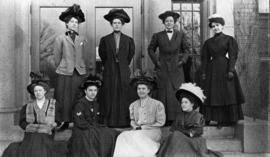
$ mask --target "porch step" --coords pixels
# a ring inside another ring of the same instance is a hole
[[[207,147],[207,148],[215,151],[226,152],[242,152],[242,145],[240,140],[234,138],[228,139],[230,138],[223,139],[219,138],[217,139],[213,139],[209,138],[211,139],[206,139]]]

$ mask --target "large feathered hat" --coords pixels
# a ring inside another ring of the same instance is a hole
[[[176,20],[181,16],[177,13],[172,11],[166,11],[158,16],[160,17],[159,18],[164,22],[167,17],[172,16],[174,19],[176,23]]]
[[[82,11],[80,7],[80,5],[74,4],[73,5],[69,7],[63,12],[61,14],[59,17],[60,20],[67,23],[70,19],[72,17],[76,17],[74,18],[78,19],[78,22],[81,23],[85,21],[85,17],[83,12]]]
[[[118,18],[123,19],[123,22],[128,23],[130,22],[130,18],[126,12],[122,9],[111,9],[108,14],[107,13],[104,17],[107,21],[112,22],[113,19]]]
[[[209,27],[212,28],[212,24],[213,22],[218,23],[219,23],[224,26],[225,24],[224,18],[220,15],[218,14],[214,14],[208,17]]]
[[[95,87],[99,88],[101,87],[103,83],[101,79],[98,75],[89,75],[86,80],[81,83],[80,88],[83,90],[87,89],[87,87],[92,86],[97,86]]]
[[[30,74],[31,80],[31,85],[30,83],[27,87],[27,91],[32,95],[30,96],[34,96],[34,87],[38,85],[38,86],[42,86],[46,91],[49,91],[49,81],[50,81],[49,77],[45,74],[40,72],[36,73],[35,72],[31,72]]]
[[[138,70],[137,70],[135,74],[135,77],[133,79],[132,78],[130,82],[131,86],[135,87],[135,88],[140,84],[144,84],[150,86],[152,90],[157,88],[157,84],[155,80],[150,74],[150,73],[144,71]]]
[[[186,96],[193,96],[197,103],[195,104],[199,106],[194,106],[194,108],[196,108],[201,105],[202,105],[202,104],[206,98],[204,94],[202,89],[199,87],[195,85],[197,84],[189,83],[183,83],[179,88],[176,93],[176,97],[178,100],[183,97]]]

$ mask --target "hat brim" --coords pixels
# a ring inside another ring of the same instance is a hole
[[[187,90],[183,89],[179,89],[176,93],[175,95],[178,101],[181,97],[181,95],[183,95],[185,93],[192,95],[196,100],[198,102],[198,106],[194,107],[196,108],[202,105],[203,103],[201,99],[193,93]]]
[[[128,23],[130,22],[130,18],[126,12],[122,9],[116,9],[114,10],[109,12],[108,14],[104,15],[104,17],[107,21],[111,22],[112,20],[116,18],[120,18],[124,20],[123,21],[124,23]]]
[[[156,81],[155,81],[152,79],[144,79],[139,77],[135,77],[137,78],[134,78],[130,81],[130,85],[135,88],[138,88],[136,87],[140,84],[150,85],[152,87],[152,91],[153,90],[157,89],[157,85]]]
[[[169,11],[171,12],[168,11],[167,12],[160,14],[159,17],[161,20],[165,20],[167,17],[171,16],[175,19],[177,19],[181,16],[177,13],[173,12]]]

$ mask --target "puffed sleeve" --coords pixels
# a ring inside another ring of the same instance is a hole
[[[157,34],[154,34],[152,37],[151,41],[148,47],[148,53],[150,57],[150,58],[156,67],[157,65],[158,67],[158,58],[156,54],[155,53],[158,46]]]
[[[184,63],[186,63],[190,53],[190,43],[188,42],[186,34],[183,32],[181,46],[181,61]]]
[[[229,42],[228,52],[229,58],[229,72],[233,72],[235,68],[236,60],[237,62],[238,52],[238,45],[236,41],[233,37],[230,37]]]
[[[129,108],[130,114],[130,126],[131,124],[132,128],[136,129],[134,128],[138,127],[140,126],[136,123],[135,119],[134,110],[134,103],[132,103]]]
[[[165,124],[166,118],[164,106],[161,102],[158,102],[157,105],[156,109],[155,118],[156,119],[155,123],[154,123],[150,125],[143,125],[141,126],[143,130],[144,129],[148,129],[152,128],[161,127]]]
[[[128,58],[127,57],[128,60],[129,65],[135,53],[135,46],[134,41],[131,37],[129,40],[129,49]]]
[[[20,115],[19,126],[24,130],[25,130],[27,125],[29,124],[26,120],[26,108],[27,104],[25,105],[24,105],[20,111]]]
[[[207,66],[208,63],[210,59],[210,55],[208,53],[208,42],[206,41],[203,46],[201,52],[201,57],[202,69],[202,73],[205,74],[206,74]]]
[[[85,110],[82,103],[80,102],[78,102],[75,106],[73,112],[73,118],[75,127],[79,128],[80,129],[85,130],[92,127],[90,123],[89,125],[89,122],[86,120],[84,112]]]
[[[98,48],[99,55],[101,59],[103,66],[105,64],[107,57],[106,52],[106,48],[105,39],[103,38],[101,38],[99,45],[99,50]]]

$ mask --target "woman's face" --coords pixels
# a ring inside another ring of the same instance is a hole
[[[137,93],[140,99],[141,98],[146,98],[150,92],[150,90],[148,86],[144,84],[139,84],[137,87]]]
[[[86,90],[85,88],[85,93],[88,99],[89,98],[90,100],[94,100],[95,99],[98,92],[98,88],[95,86],[88,86]]]
[[[45,98],[45,95],[47,91],[45,90],[43,86],[37,85],[34,87],[34,93],[35,97],[37,100],[41,100]]]
[[[78,19],[77,19],[73,17],[69,20],[70,21],[66,23],[68,29],[71,30],[78,32],[78,25],[79,27]]]
[[[183,97],[181,101],[181,107],[183,111],[188,112],[192,111],[193,109],[194,104],[190,102],[190,100],[184,97]]]
[[[164,24],[167,30],[168,29],[173,29],[173,28],[175,24],[174,18],[171,16],[169,16],[165,19]]]
[[[216,33],[221,33],[223,30],[224,26],[222,24],[214,22],[211,23],[211,24],[213,32]]]
[[[113,31],[118,32],[120,32],[122,29],[123,24],[122,23],[120,19],[113,19],[112,24],[111,23],[113,30]]]

